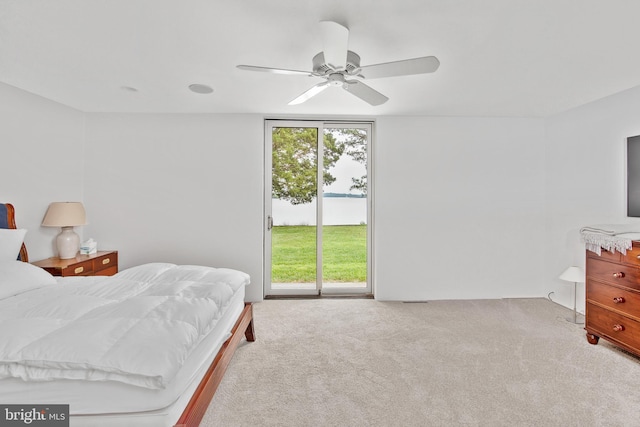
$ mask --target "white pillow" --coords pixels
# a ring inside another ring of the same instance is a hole
[[[5,261],[14,261],[17,259],[27,231],[26,229],[6,229],[0,228],[0,262]]]
[[[19,294],[26,291],[57,283],[56,278],[43,269],[28,263],[14,260],[15,261],[0,261],[0,299]]]

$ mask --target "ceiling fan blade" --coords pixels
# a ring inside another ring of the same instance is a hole
[[[389,98],[382,94],[365,84],[356,80],[346,82],[343,86],[344,89],[373,106],[381,105],[386,102]]]
[[[306,71],[293,70],[273,68],[267,67],[256,66],[246,65],[238,65],[237,68],[243,70],[265,72],[277,74],[292,75],[299,75],[312,76],[313,74],[312,72]]]
[[[348,46],[349,30],[345,27],[335,22],[329,21],[321,21],[320,23],[322,34],[324,58],[326,63],[330,65],[336,70],[344,70],[346,66]]]
[[[300,104],[304,102],[323,91],[330,85],[328,81],[324,81],[312,87],[296,98],[288,103],[288,105],[295,105]]]
[[[412,59],[390,62],[361,67],[360,75],[367,79],[374,79],[378,78],[399,76],[430,73],[435,72],[438,68],[440,64],[439,60],[433,56],[429,56]]]

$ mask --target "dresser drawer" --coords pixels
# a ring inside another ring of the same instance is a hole
[[[620,312],[626,315],[632,316],[640,321],[640,293],[631,291],[621,288],[605,284],[592,280],[587,280],[586,289],[587,300]]]
[[[637,353],[640,351],[640,323],[622,315],[598,306],[594,304],[587,302],[586,308],[587,312],[586,321],[586,327],[590,332],[617,342]]]
[[[93,275],[94,271],[94,265],[91,259],[86,261],[77,263],[71,265],[67,267],[62,270],[62,276],[84,276]]]
[[[626,263],[640,267],[640,247],[634,245],[632,249],[628,250],[626,253],[626,255],[622,255],[622,262]]]
[[[603,282],[636,289],[640,289],[640,270],[636,267],[627,265],[612,263],[600,259],[588,258],[586,271],[587,277]]]
[[[613,262],[621,262],[621,253],[615,251],[611,252],[604,249],[601,250],[601,256],[591,251],[587,251],[587,259],[591,258],[596,259],[600,259]]]

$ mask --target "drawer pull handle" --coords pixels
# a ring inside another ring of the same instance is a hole
[[[83,272],[84,271],[84,267],[80,266],[82,267],[79,267],[75,268],[74,273],[75,274],[79,274]]]
[[[616,304],[620,303],[624,303],[625,301],[624,297],[614,297],[613,300],[614,303]]]
[[[615,324],[613,326],[613,330],[616,332],[620,332],[625,330],[624,326],[619,324]]]
[[[102,264],[105,265],[110,263],[110,258],[104,258],[106,259],[102,260]]]
[[[615,272],[617,273],[613,273],[613,277],[616,278],[623,278],[625,277],[625,273],[623,272]]]

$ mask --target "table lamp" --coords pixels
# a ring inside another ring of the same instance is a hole
[[[56,238],[56,243],[58,251],[58,257],[61,259],[68,259],[76,257],[79,249],[80,240],[78,234],[74,232],[73,227],[86,224],[86,212],[81,202],[54,202],[49,205],[41,226],[56,227],[63,228]]]
[[[574,282],[574,305],[573,312],[574,310],[573,319],[574,320],[568,319],[566,320],[577,324],[577,312],[576,308],[577,292],[577,283],[585,283],[585,274],[582,268],[575,266],[571,266],[564,271],[559,277],[559,279],[569,282]]]

